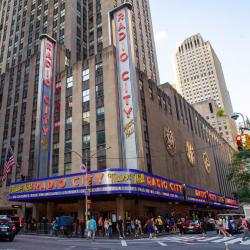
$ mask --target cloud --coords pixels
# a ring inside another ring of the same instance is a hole
[[[161,31],[159,31],[155,32],[154,37],[156,43],[160,43],[164,41],[166,41],[167,37],[167,32],[163,30]]]

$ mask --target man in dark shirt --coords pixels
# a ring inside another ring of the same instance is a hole
[[[116,227],[118,232],[119,236],[120,239],[124,238],[124,223],[122,217],[121,219],[121,215],[120,217],[119,215]]]

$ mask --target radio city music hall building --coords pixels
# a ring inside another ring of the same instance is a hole
[[[80,166],[83,162],[88,168],[88,187],[91,213],[97,216],[101,214],[115,219],[118,215],[127,216],[137,216],[162,215],[174,210],[178,213],[188,214],[194,210],[212,212],[237,208],[237,202],[232,196],[233,186],[226,178],[229,164],[233,149],[169,84],[157,85],[157,77],[151,79],[147,72],[142,71],[136,62],[138,58],[135,52],[135,39],[133,35],[131,4],[124,4],[109,12],[109,44],[103,47],[102,52],[67,65],[67,50],[48,35],[41,36],[40,56],[33,55],[32,59],[39,67],[37,109],[35,114],[34,145],[34,155],[32,163],[22,173],[29,178],[24,181],[15,180],[15,168],[12,172],[12,183],[3,183],[11,205],[16,204],[26,204],[26,215],[38,219],[44,216],[50,219],[61,214],[70,214],[79,218],[83,218],[86,179],[80,171]]]

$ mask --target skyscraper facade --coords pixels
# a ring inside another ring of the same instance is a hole
[[[184,40],[178,47],[175,56],[175,60],[178,84],[178,89],[185,99],[191,104],[210,99],[214,100],[220,108],[224,109],[224,110],[227,115],[231,115],[233,111],[230,96],[228,91],[226,85],[221,64],[214,50],[209,41],[204,41],[200,34],[196,34]]]

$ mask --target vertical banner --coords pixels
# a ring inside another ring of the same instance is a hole
[[[43,35],[40,37],[41,41],[40,63],[39,72],[38,95],[36,134],[36,147],[35,154],[36,170],[36,174],[37,178],[43,178],[48,177],[49,174],[50,156],[51,134],[52,112],[53,84],[54,80],[55,48],[56,43],[54,39],[46,35]]]
[[[116,47],[116,55],[117,73],[119,97],[120,125],[121,123],[121,134],[123,157],[123,167],[128,168],[134,169],[138,169],[138,153],[137,132],[137,128],[136,115],[138,111],[137,94],[136,75],[133,54],[133,43],[131,39],[132,34],[130,24],[130,13],[131,5],[127,3],[115,9],[110,13],[112,22],[111,24],[112,36],[113,43]]]

